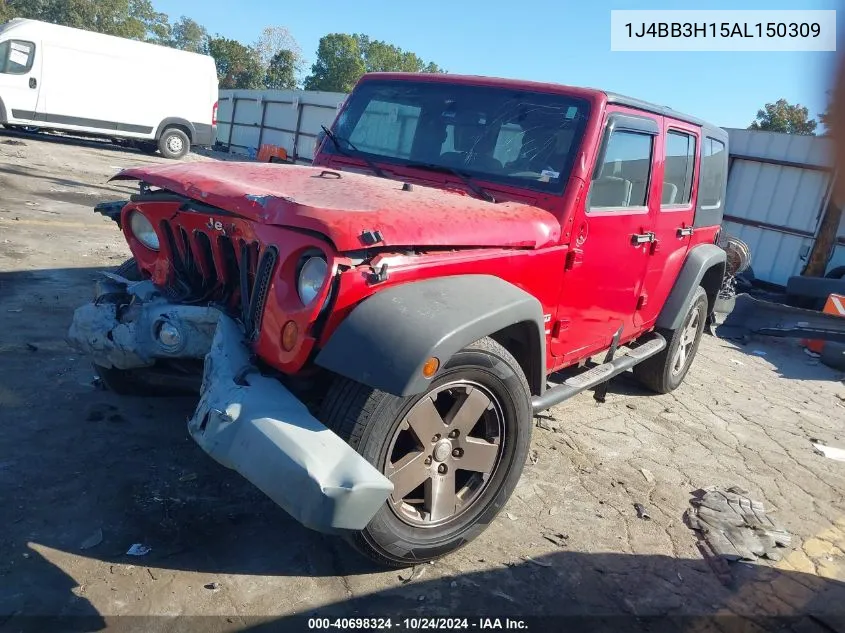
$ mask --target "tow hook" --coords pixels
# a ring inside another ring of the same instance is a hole
[[[383,263],[378,270],[371,268],[373,272],[370,276],[370,280],[371,284],[375,284],[384,282],[389,278],[388,271],[388,263]]]

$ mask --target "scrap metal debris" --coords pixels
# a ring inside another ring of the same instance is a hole
[[[722,561],[734,562],[739,560],[756,561],[759,557],[778,561],[782,558],[778,549],[790,546],[791,536],[768,516],[762,503],[748,497],[748,492],[736,486],[725,489],[711,487],[695,492],[691,503],[693,507],[688,513],[688,522],[691,528],[699,533],[702,552]]]
[[[638,518],[645,520],[651,520],[650,516],[643,505],[639,503],[634,503],[634,507],[637,513]]]
[[[127,555],[136,556],[144,556],[150,553],[152,549],[151,547],[138,543],[132,545],[126,553]]]
[[[522,556],[522,559],[530,563],[543,567],[550,567],[552,566],[551,562],[538,560],[526,555],[527,556]]]
[[[640,471],[641,473],[648,483],[653,483],[655,479],[653,474],[652,474],[650,470],[641,467]]]
[[[835,447],[827,446],[816,441],[813,441],[813,447],[817,453],[827,458],[837,461],[841,461],[845,462],[845,449]]]

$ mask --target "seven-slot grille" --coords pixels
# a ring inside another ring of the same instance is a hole
[[[262,246],[259,242],[230,237],[222,234],[209,235],[199,229],[189,230],[165,220],[161,222],[161,229],[171,253],[173,272],[166,289],[169,298],[172,302],[191,304],[220,304],[241,320],[248,338],[254,340],[260,330],[260,323],[273,274],[278,258],[278,249],[272,245]]]

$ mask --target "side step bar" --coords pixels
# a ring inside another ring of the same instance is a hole
[[[558,404],[586,390],[599,385],[628,370],[637,364],[659,353],[666,348],[667,343],[664,337],[657,333],[653,333],[646,342],[630,350],[624,355],[602,364],[596,366],[580,374],[569,378],[561,384],[549,389],[543,394],[532,399],[532,406],[535,414]]]

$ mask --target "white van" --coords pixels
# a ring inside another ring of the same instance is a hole
[[[177,159],[185,155],[192,145],[211,145],[215,142],[218,84],[215,62],[212,57],[166,47],[28,19],[14,19],[0,26],[0,123],[8,127],[30,127],[117,139],[121,139],[149,151],[159,150],[165,157]]]

